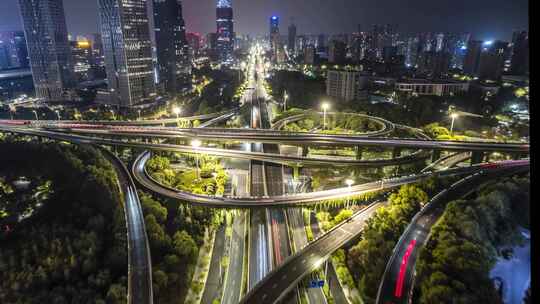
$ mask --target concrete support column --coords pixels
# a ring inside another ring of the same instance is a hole
[[[356,160],[361,160],[362,158],[363,153],[364,149],[364,148],[360,146],[356,146],[355,148],[356,152]]]
[[[293,169],[293,179],[296,180],[299,178],[300,172],[300,168],[298,166],[294,166],[292,167]]]
[[[477,164],[482,162],[485,156],[485,153],[480,151],[474,151],[473,153],[472,151],[471,162],[472,165]]]
[[[309,150],[307,146],[302,146],[302,155],[303,157],[307,157]]]
[[[432,153],[432,157],[431,161],[434,162],[438,160],[439,158],[440,160],[441,154],[441,150],[435,149]]]
[[[392,152],[392,157],[393,159],[397,158],[401,156],[401,150],[403,150],[399,147],[395,147]]]

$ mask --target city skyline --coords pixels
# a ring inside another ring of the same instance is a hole
[[[399,25],[399,32],[407,34],[423,31],[440,32],[470,32],[475,39],[484,40],[498,39],[510,41],[513,30],[528,29],[528,2],[524,0],[509,2],[498,0],[489,2],[485,0],[472,2],[461,1],[439,1],[436,6],[428,1],[420,0],[403,6],[395,0],[386,0],[375,3],[353,3],[348,0],[338,0],[339,3],[328,3],[318,0],[314,3],[303,0],[296,2],[276,1],[272,2],[237,0],[231,2],[235,13],[235,26],[238,34],[265,35],[268,31],[268,18],[272,15],[278,15],[282,21],[280,25],[284,34],[293,17],[299,34],[314,34],[321,33],[330,34],[355,32],[360,24],[363,30],[370,30],[373,24],[393,23]],[[69,33],[75,36],[98,32],[97,1],[65,1],[66,16]],[[195,2],[183,1],[187,32],[198,32],[203,34],[215,31],[215,0],[205,0]],[[22,30],[17,0],[6,0],[0,3],[0,30]],[[459,20],[459,24],[452,24],[452,19]]]

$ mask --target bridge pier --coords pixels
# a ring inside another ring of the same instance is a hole
[[[360,146],[356,146],[355,148],[356,152],[356,160],[360,160],[362,159],[363,151],[364,153],[364,148]]]
[[[309,150],[307,146],[302,146],[302,157],[307,157],[307,156],[309,152]]]
[[[292,167],[293,169],[293,180],[297,180],[299,178],[300,174],[300,170],[299,166],[296,166],[296,165]]]
[[[527,153],[515,152],[516,153],[512,153],[511,156],[513,160],[518,160],[524,158],[526,158],[528,154]]]
[[[485,157],[485,153],[483,152],[478,151],[474,151],[473,153],[472,151],[471,161],[471,165],[478,164],[482,162]]]
[[[490,161],[490,157],[492,153],[490,152],[486,152],[485,151],[483,160],[484,162],[488,162]]]
[[[437,149],[436,149],[432,151],[432,156],[431,161],[434,162],[438,160],[439,158],[440,160],[441,154],[441,150]]]
[[[395,159],[400,157],[401,155],[401,153],[402,149],[398,147],[395,147],[392,152],[392,158]]]

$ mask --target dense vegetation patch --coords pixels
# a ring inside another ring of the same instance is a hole
[[[502,303],[489,276],[489,274],[499,256],[510,255],[507,251],[501,249],[518,244],[521,240],[521,235],[518,230],[518,226],[529,228],[530,188],[530,181],[528,177],[522,178],[506,178],[481,188],[477,193],[476,197],[464,200],[457,200],[449,203],[441,219],[432,229],[432,235],[427,245],[422,250],[417,263],[419,303]]]
[[[36,213],[9,232],[1,234],[0,243],[0,303],[125,303],[127,294],[127,238],[124,214],[115,170],[99,151],[94,148],[53,143],[24,142],[0,142],[0,157],[3,163],[0,172],[9,181],[16,176],[25,176],[32,180],[50,180],[50,195]]]

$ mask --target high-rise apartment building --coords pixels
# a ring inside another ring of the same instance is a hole
[[[418,57],[417,66],[418,64],[418,72],[425,75],[429,78],[439,78],[447,74],[450,66],[450,59],[451,57],[449,53],[440,51],[441,52],[432,51],[422,53],[422,55]]]
[[[328,60],[329,63],[338,64],[344,64],[346,59],[346,46],[345,42],[338,40],[332,40],[329,45]]]
[[[189,49],[186,38],[185,25],[182,12],[182,5],[181,0],[153,0],[154,28],[156,46],[158,83],[163,87],[166,93],[174,95],[180,90],[182,85],[186,83],[189,75],[191,71],[188,53]]]
[[[477,74],[480,56],[482,49],[483,41],[474,40],[470,40],[467,46],[466,50],[467,52],[464,58],[463,67],[463,72],[469,75],[473,75]]]
[[[341,70],[329,70],[327,74],[326,89],[327,95],[334,97],[341,98],[347,101],[358,100],[367,97],[367,92],[366,90],[368,81],[368,77],[363,75],[359,71]]]
[[[513,36],[512,47],[512,53],[510,71],[513,75],[524,75],[529,73],[529,39],[527,31],[520,31],[518,32],[514,32]]]
[[[231,0],[217,0],[216,19],[217,26],[216,37],[216,49],[220,62],[228,62],[232,61],[233,52],[234,48],[234,28],[233,11],[232,7]]]
[[[37,97],[49,101],[59,100],[63,99],[65,91],[73,85],[71,58],[63,4],[62,0],[19,0],[21,14],[27,43],[28,51],[34,84]]]
[[[486,41],[483,45],[479,60],[477,75],[480,79],[499,80],[502,75],[504,64],[505,58],[508,52],[508,43],[501,41]]]
[[[156,95],[149,24],[146,0],[98,0],[99,12],[106,69],[110,98],[104,102],[124,107],[129,107],[153,99]]]

